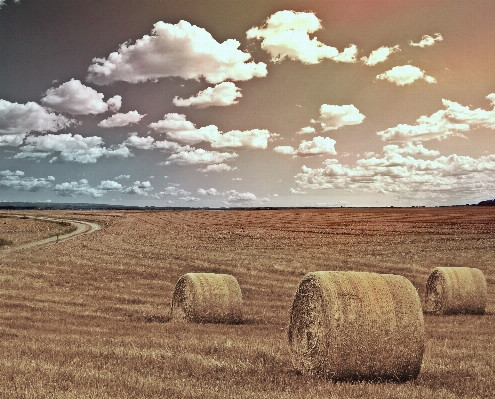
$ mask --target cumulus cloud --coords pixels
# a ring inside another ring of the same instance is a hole
[[[335,146],[336,141],[330,138],[318,136],[309,141],[303,140],[300,144],[297,150],[290,146],[279,146],[274,148],[274,151],[282,154],[291,155],[295,157],[319,156],[322,155],[336,155]]]
[[[362,57],[361,59],[365,65],[372,66],[382,62],[386,61],[390,55],[401,50],[398,45],[395,45],[397,46],[391,47],[383,46],[378,49],[371,52],[369,57]]]
[[[112,98],[107,102],[103,101],[104,95],[89,87],[82,84],[79,80],[72,79],[56,88],[51,88],[46,91],[45,96],[41,99],[41,103],[46,107],[55,111],[77,115],[99,114],[109,111],[119,111],[121,104],[121,96],[116,96]]]
[[[168,139],[179,143],[191,145],[203,142],[209,142],[213,148],[229,148],[244,147],[254,149],[267,149],[268,139],[274,135],[265,129],[255,129],[244,131],[240,131],[236,130],[223,133],[219,131],[217,126],[213,125],[198,128],[191,122],[187,120],[185,115],[174,113],[165,114],[164,119],[150,124],[149,127],[160,133],[165,133]]]
[[[125,194],[132,194],[148,196],[148,192],[153,189],[149,181],[145,182],[136,181],[132,186],[126,187],[117,182],[109,180],[101,181],[99,185],[93,188],[89,183],[87,179],[82,179],[76,182],[66,182],[55,185],[53,189],[59,196],[68,197],[75,197],[81,195],[90,196],[94,198],[102,197],[108,192],[119,192]]]
[[[236,98],[242,97],[240,90],[233,82],[223,82],[213,87],[210,87],[187,99],[182,99],[176,96],[173,100],[174,105],[184,107],[189,107],[191,106],[199,108],[204,108],[212,106],[227,106],[239,103]]]
[[[130,111],[124,114],[122,113],[117,113],[106,119],[101,121],[97,126],[107,128],[115,127],[119,127],[128,126],[128,125],[137,123],[147,114],[141,115],[136,111]]]
[[[251,129],[253,130],[242,131],[236,130],[227,132],[219,135],[210,141],[212,148],[231,148],[244,147],[254,149],[266,149],[267,147],[268,140],[271,136],[270,132],[265,129]]]
[[[185,202],[195,202],[200,201],[200,199],[196,197],[188,196],[184,196],[186,197],[181,197],[177,199],[184,201]]]
[[[153,122],[148,126],[160,133],[176,132],[187,131],[192,131],[196,130],[195,125],[191,122],[187,120],[184,114],[173,113],[165,114],[163,119],[157,122]]]
[[[423,48],[425,47],[434,45],[437,41],[442,41],[443,39],[442,35],[439,33],[435,33],[435,37],[434,37],[427,35],[423,35],[421,41],[417,43],[412,42],[414,41],[409,41],[409,45],[411,46],[415,46]]]
[[[128,187],[122,189],[121,192],[126,194],[137,195],[148,196],[148,192],[154,189],[149,181],[140,182],[142,181],[135,181],[132,186]]]
[[[75,197],[79,195],[84,195],[91,196],[94,198],[102,197],[104,194],[104,190],[99,189],[91,187],[87,179],[82,179],[77,182],[66,182],[55,185],[54,190],[59,196],[66,197]]]
[[[495,155],[482,156],[478,158],[457,155],[443,156],[433,159],[422,158],[437,156],[438,152],[426,150],[420,145],[415,149],[413,144],[409,143],[401,147],[397,146],[385,146],[382,154],[358,160],[354,166],[345,165],[340,163],[335,159],[327,159],[322,168],[311,168],[303,166],[300,173],[295,176],[296,183],[300,189],[322,189],[329,188],[336,189],[361,190],[387,194],[393,194],[400,198],[446,199],[458,195],[472,197],[474,193],[482,198],[491,194],[495,188],[495,182],[492,177],[495,170]]]
[[[24,139],[26,135],[24,134],[9,134],[11,135],[6,134],[8,135],[0,135],[0,147],[3,146],[18,146],[22,144]]]
[[[303,128],[297,132],[295,133],[298,134],[312,134],[316,132],[315,128],[310,126]]]
[[[276,146],[274,149],[275,152],[286,155],[296,155],[296,151],[297,152],[292,146]]]
[[[0,134],[13,135],[19,135],[26,134],[33,131],[42,133],[49,132],[56,132],[69,126],[76,122],[63,116],[49,111],[35,102],[29,102],[25,104],[12,103],[8,101],[0,99]]]
[[[417,125],[400,124],[395,127],[384,130],[376,133],[385,141],[396,141],[400,142],[415,141],[424,141],[434,139],[444,139],[450,136],[463,136],[463,132],[467,132],[473,129],[482,127],[491,129],[495,129],[495,92],[485,97],[490,100],[494,109],[490,110],[476,109],[473,110],[456,102],[443,99],[442,102],[446,109],[438,111],[429,116],[422,116],[417,119]]]
[[[324,131],[335,130],[348,125],[355,125],[360,124],[364,121],[365,117],[354,105],[334,105],[322,104],[320,108],[320,116],[318,120],[312,120],[311,123],[320,123]]]
[[[170,186],[166,187],[163,191],[153,194],[152,197],[158,199],[162,198],[165,196],[178,196],[180,195],[187,196],[192,193],[173,185]]]
[[[201,195],[223,197],[224,199],[223,203],[227,205],[237,205],[239,206],[258,205],[270,202],[269,198],[257,198],[256,195],[250,192],[246,192],[242,193],[235,190],[229,190],[224,192],[220,192],[214,188],[211,188],[207,190],[200,188],[197,193]]]
[[[239,169],[236,167],[231,167],[231,166],[224,163],[220,163],[222,164],[213,164],[209,165],[205,168],[200,168],[196,170],[203,173],[216,172],[224,172],[233,171]]]
[[[173,154],[169,157],[165,163],[165,165],[172,164],[184,165],[207,164],[218,164],[223,163],[226,161],[232,160],[238,157],[237,153],[222,152],[213,151],[209,151],[202,149],[195,149],[188,151],[183,151]]]
[[[0,171],[0,189],[5,189],[10,188],[19,191],[24,191],[33,192],[37,191],[42,188],[52,187],[52,182],[56,179],[52,176],[48,176],[47,178],[42,178],[26,177],[24,172],[18,170],[14,172],[9,170]]]
[[[206,190],[201,188],[200,188],[196,191],[198,191],[198,194],[203,195],[217,196],[221,196],[223,194],[214,188],[211,188]]]
[[[247,31],[247,39],[257,39],[261,40],[261,47],[271,55],[273,62],[279,62],[286,58],[300,61],[306,64],[316,64],[320,62],[324,59],[330,59],[340,62],[356,62],[357,46],[351,45],[341,53],[334,47],[326,45],[318,41],[316,37],[310,38],[310,35],[322,28],[320,20],[311,12],[298,12],[287,10],[282,11],[278,11],[267,19],[263,27],[254,27]]]
[[[266,64],[262,63],[249,62],[251,55],[238,49],[240,44],[237,40],[229,39],[220,44],[206,30],[183,20],[174,25],[162,21],[155,23],[151,35],[145,35],[134,44],[124,43],[120,45],[118,51],[112,53],[106,58],[95,58],[88,71],[87,80],[96,84],[104,85],[119,81],[135,83],[171,76],[181,77],[185,79],[197,79],[204,77],[209,83],[219,83],[226,80],[241,81],[249,80],[255,77],[263,77],[267,75]]]
[[[156,141],[152,136],[142,137],[138,136],[136,132],[132,132],[129,136],[124,142],[123,145],[145,150],[158,149],[165,151],[173,152],[188,151],[194,149],[189,146],[182,146],[176,143],[165,140],[161,141]]]
[[[432,77],[425,74],[425,72],[417,67],[410,65],[405,65],[401,66],[395,66],[390,70],[376,76],[377,79],[382,80],[386,80],[399,86],[407,85],[412,83],[419,79],[423,79],[428,83],[437,83],[435,78]]]
[[[102,138],[97,136],[85,137],[77,134],[73,135],[70,133],[66,134],[61,134],[57,135],[51,134],[40,136],[28,136],[24,142],[26,144],[18,149],[22,151],[13,158],[38,158],[47,156],[46,154],[59,154],[50,161],[55,161],[85,163],[94,163],[103,156],[108,157],[116,157],[125,158],[132,155],[125,145],[120,145],[108,147],[103,147],[104,142]]]

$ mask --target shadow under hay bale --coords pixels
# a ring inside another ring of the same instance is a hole
[[[235,277],[227,274],[203,273],[187,273],[180,277],[177,283],[173,294],[171,314],[172,321],[179,322],[214,323],[222,323],[237,324],[242,321],[242,293],[239,285]]]
[[[487,300],[487,285],[485,277],[482,271],[476,268],[462,267],[438,267],[433,269],[426,283],[425,306],[424,313],[441,314],[484,314]]]
[[[320,375],[333,380],[385,380],[405,381],[417,378],[421,367],[424,349],[425,333],[421,302],[416,290],[410,281],[401,276],[361,272],[340,272],[323,271],[306,274],[296,292],[291,311],[288,335],[292,363],[299,372],[310,375]]]

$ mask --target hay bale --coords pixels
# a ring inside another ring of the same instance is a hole
[[[487,285],[485,277],[482,271],[476,268],[462,267],[438,267],[433,269],[426,283],[425,308],[425,313],[442,314],[484,314],[487,300]]]
[[[173,295],[171,311],[173,321],[186,322],[209,323],[237,323],[241,321],[242,317],[242,295],[240,287],[235,277],[226,274],[204,273],[187,273],[180,277],[176,285]]]
[[[336,380],[375,380],[379,379],[404,381],[416,378],[420,370],[424,349],[425,333],[421,302],[414,286],[405,278],[401,276],[361,272],[341,272],[321,271],[307,274],[299,285],[292,305],[288,335],[292,363],[297,370],[304,374],[319,375]]]

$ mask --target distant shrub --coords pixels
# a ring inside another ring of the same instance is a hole
[[[476,268],[462,267],[438,267],[433,269],[426,283],[425,308],[425,313],[442,314],[484,314],[487,300],[487,285],[485,277],[482,271]]]
[[[183,321],[203,323],[237,323],[241,322],[242,316],[242,295],[240,287],[235,277],[227,274],[203,273],[187,273],[180,277],[177,283],[173,294],[171,314],[173,321],[183,322]]]
[[[335,380],[393,380],[404,381],[416,378],[420,371],[424,349],[425,334],[423,317],[420,300],[416,290],[409,280],[401,276],[361,272],[340,272],[322,271],[307,274],[301,282],[296,292],[291,311],[288,336],[292,362],[296,370],[304,374],[318,375]]]
[[[9,240],[2,238],[0,238],[0,247],[9,246],[13,244],[13,242]]]

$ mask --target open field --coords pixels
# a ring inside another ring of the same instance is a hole
[[[495,207],[457,207],[453,208],[218,211],[165,211],[161,212],[119,211],[29,211],[24,214],[83,220],[98,223],[102,230],[54,244],[16,251],[0,258],[0,398],[374,398],[494,398],[495,391]],[[293,369],[288,355],[287,330],[289,311],[297,285],[307,272],[322,270],[350,270],[400,274],[410,279],[423,299],[429,271],[438,266],[467,266],[480,268],[488,279],[488,312],[483,316],[425,316],[427,342],[422,368],[417,380],[405,384],[383,383],[340,383],[298,375]],[[244,300],[244,321],[237,325],[169,323],[170,304],[175,282],[186,272],[217,272],[235,275],[242,289]],[[15,219],[11,223],[23,223],[27,219]]]
[[[63,221],[59,222],[55,222],[46,220],[35,219],[24,217],[20,218],[14,217],[7,217],[5,213],[0,215],[0,242],[4,242],[4,245],[0,244],[0,248],[4,246],[16,246],[54,236],[63,234],[72,230],[71,224]]]

